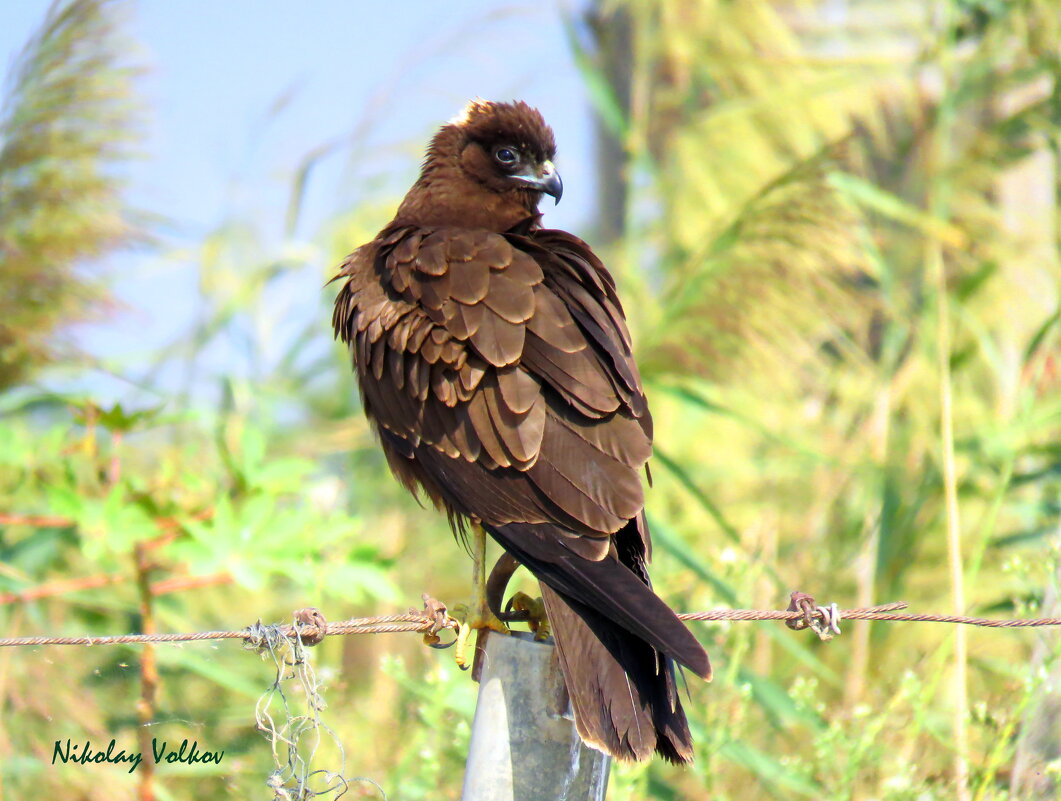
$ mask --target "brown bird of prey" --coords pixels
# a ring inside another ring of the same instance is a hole
[[[554,167],[555,138],[538,111],[523,103],[476,102],[433,136],[419,175],[388,226],[344,261],[338,277],[348,277],[335,302],[334,332],[350,346],[366,414],[377,429],[392,472],[411,492],[423,491],[459,529],[470,523],[476,531],[476,575],[480,578],[486,530],[514,560],[537,576],[579,734],[587,744],[621,759],[647,759],[654,751],[676,764],[692,759],[691,737],[676,687],[675,662],[708,679],[712,670],[706,652],[668,606],[653,593],[647,570],[651,549],[640,474],[650,456],[652,425],[614,279],[585,242],[566,232],[541,227],[538,205],[544,193],[560,199],[563,185]],[[489,610],[480,580],[476,625],[501,627]]]

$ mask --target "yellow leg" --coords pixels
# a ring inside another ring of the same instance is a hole
[[[486,597],[486,561],[485,557],[486,539],[486,532],[479,524],[473,524],[473,597],[470,603],[457,606],[454,611],[458,617],[463,613],[464,619],[457,636],[455,655],[456,660],[461,669],[466,670],[472,666],[468,656],[467,642],[472,630],[487,629],[508,634],[509,628],[491,612]]]

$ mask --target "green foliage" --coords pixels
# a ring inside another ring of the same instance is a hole
[[[609,255],[629,304],[656,423],[655,487],[648,497],[657,549],[656,582],[679,607],[783,605],[791,588],[857,605],[903,598],[923,610],[949,609],[937,306],[927,248],[943,248],[952,332],[950,354],[959,508],[969,605],[992,614],[1022,614],[1056,583],[1058,399],[1058,258],[1051,172],[1061,120],[1049,110],[1056,102],[1059,9],[1044,3],[954,4],[949,30],[933,29],[923,4],[850,4],[843,24],[826,23],[820,5],[764,2],[675,4],[629,1],[637,38],[629,119],[612,126],[628,152],[632,191],[652,200],[631,205],[624,236]],[[614,797],[813,798],[954,798],[952,754],[951,639],[925,627],[850,624],[845,647],[796,644],[784,629],[712,626],[718,677],[708,690],[692,687],[701,766],[679,776],[658,765],[616,771]],[[1025,709],[1035,709],[1035,690],[997,672],[1003,660],[1030,677],[1033,640],[1006,641],[976,633],[971,664],[973,688],[990,713],[971,720],[972,791],[982,798],[1004,797]],[[808,675],[818,681],[812,719],[799,695]],[[1007,561],[1031,555],[1041,569],[1018,575]],[[616,113],[606,92],[596,92],[608,120]],[[1054,662],[1050,649],[1035,654],[1044,671]],[[942,162],[930,143],[947,136]]]

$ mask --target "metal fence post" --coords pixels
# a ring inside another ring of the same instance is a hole
[[[519,632],[507,637],[493,634],[487,637],[461,801],[604,801],[611,758],[582,744],[569,712],[567,696],[552,645],[534,641],[531,635]]]

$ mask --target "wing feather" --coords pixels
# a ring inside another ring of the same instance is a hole
[[[383,232],[373,248],[361,248],[342,267],[349,279],[337,299],[334,320],[338,334],[350,342],[369,414],[403,444],[394,448],[433,498],[456,513],[500,524],[551,522],[562,528],[570,552],[596,560],[605,556],[610,535],[639,515],[644,503],[640,472],[651,450],[651,425],[613,280],[581,240],[552,231],[500,235],[474,229],[400,227]]]
[[[502,367],[515,363],[522,354],[525,337],[525,327],[519,324],[512,323],[504,319],[491,309],[486,309],[482,315],[479,328],[470,338],[470,342],[480,356],[495,367]]]

